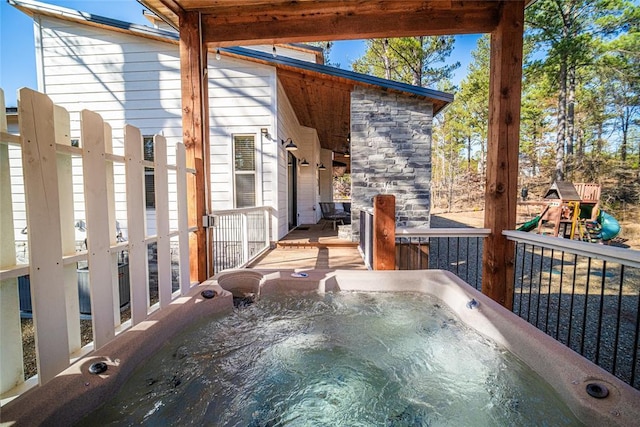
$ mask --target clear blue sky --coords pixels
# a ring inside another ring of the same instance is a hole
[[[21,87],[28,87],[37,89],[35,61],[35,53],[33,33],[33,19],[8,4],[6,0],[0,0],[0,86],[4,89],[7,106],[16,106],[16,91]],[[90,0],[78,1],[56,0],[48,0],[44,3],[53,4],[68,8],[129,22],[146,25],[148,21],[142,15],[143,7],[135,0]],[[334,43],[330,59],[332,63],[339,63],[341,68],[350,69],[353,61],[364,53],[364,41],[344,41]],[[455,50],[450,60],[460,62],[461,66],[457,72],[453,82],[457,83],[466,75],[467,67],[470,60],[470,51],[474,49],[478,36],[457,36]]]

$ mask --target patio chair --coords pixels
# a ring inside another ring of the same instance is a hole
[[[322,213],[322,218],[325,222],[323,228],[330,223],[331,223],[334,230],[336,229],[336,224],[339,222],[344,225],[344,221],[347,217],[347,214],[343,211],[337,211],[333,202],[319,202]]]

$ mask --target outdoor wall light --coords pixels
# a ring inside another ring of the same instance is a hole
[[[215,56],[216,60],[220,60],[221,59],[221,55],[219,47],[216,51],[216,52]]]
[[[261,128],[261,134],[262,134],[264,138],[270,140],[271,138],[271,134],[270,136],[268,128]]]
[[[324,163],[320,163],[318,166],[317,164],[318,170],[326,170],[326,167],[322,164]]]
[[[303,159],[300,165],[303,167],[307,167],[309,166],[309,162],[305,159]]]
[[[295,151],[298,149],[297,145],[293,142],[291,138],[289,138],[285,141],[286,140],[281,140],[281,145],[285,145],[285,149],[288,151]]]
[[[348,149],[344,152],[343,156],[347,158],[351,157],[350,156],[350,150]]]

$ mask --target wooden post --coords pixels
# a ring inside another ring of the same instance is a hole
[[[0,281],[0,340],[1,344],[0,349],[0,394],[4,393],[24,381],[23,352],[21,342],[22,338],[20,316],[18,282],[17,277]],[[0,269],[16,266],[16,251],[15,242],[10,170],[9,153],[8,145],[0,141],[0,230],[2,230],[2,237],[0,241]],[[7,126],[3,91],[0,88],[0,132],[7,133]]]
[[[190,288],[190,280],[188,267],[189,263],[189,252],[185,250],[189,245],[188,220],[187,176],[186,167],[186,152],[183,144],[179,143],[176,146],[176,181],[178,214],[178,227],[179,233],[178,238],[179,242],[180,254],[179,264],[180,270],[180,285],[181,295],[186,295]]]
[[[391,195],[376,195],[373,200],[374,216],[373,239],[373,270],[395,270],[395,196]]]
[[[55,137],[54,105],[47,96],[23,87],[19,92],[19,124],[22,143],[22,157],[28,225],[28,238],[31,296],[36,336],[36,354],[39,384],[44,384],[69,366],[69,348],[65,294],[64,272],[62,260],[62,241],[58,184],[56,144]]]
[[[130,304],[132,325],[136,325],[145,320],[149,303],[148,288],[148,255],[146,239],[145,206],[143,202],[145,197],[144,188],[143,145],[143,138],[139,129],[127,124],[124,129],[125,149],[125,157],[127,212],[129,251],[129,275],[131,300]]]
[[[197,230],[190,235],[190,248],[191,280],[201,282],[208,278],[207,264],[206,231],[203,226],[202,219],[207,213],[210,197],[207,183],[209,179],[208,155],[209,151],[207,76],[206,70],[207,58],[207,51],[204,47],[201,40],[200,15],[196,12],[183,12],[180,17],[180,51],[182,90],[182,108],[183,140],[186,150],[187,167],[195,169],[196,173],[195,179],[190,178],[187,185],[189,220],[189,226],[197,226]]]
[[[155,165],[154,169],[155,181],[156,220],[157,248],[157,262],[159,301],[161,308],[168,306],[171,302],[172,292],[172,283],[170,237],[169,201],[168,192],[169,194],[167,159],[167,153],[166,140],[163,136],[155,135],[154,140],[155,155],[154,157]]]
[[[482,292],[511,310],[513,303],[513,281],[514,245],[502,235],[502,231],[515,229],[516,220],[518,166],[521,89],[524,15],[524,1],[503,2],[499,24],[491,36],[490,79],[489,117],[485,206],[485,228],[489,228],[492,232],[484,243]]]
[[[72,155],[58,152],[57,157],[58,188],[60,212],[60,225],[62,244],[63,255],[74,255],[76,251],[75,244],[74,209]],[[79,309],[77,263],[63,266],[69,347],[69,353],[73,354],[81,349],[80,307]],[[55,137],[56,144],[71,146],[70,131],[70,120],[68,111],[62,107],[54,105]]]
[[[109,211],[109,192],[113,192],[113,187],[108,188],[105,136],[111,133],[105,130],[105,124],[101,116],[94,112],[86,110],[81,110],[81,137],[83,152],[83,166],[85,205],[87,229],[87,246],[89,269],[89,278],[94,345],[95,350],[101,348],[115,337],[115,321],[113,278],[114,273],[110,246],[114,238],[110,222],[116,218]],[[109,168],[113,166],[109,162]]]

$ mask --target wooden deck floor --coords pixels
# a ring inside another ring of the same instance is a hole
[[[307,224],[297,227],[279,241],[275,249],[270,250],[257,260],[252,263],[248,268],[279,269],[348,269],[367,270],[358,250],[358,244],[350,241],[339,239],[337,230],[333,230],[331,226],[326,226],[322,222],[318,224]]]

